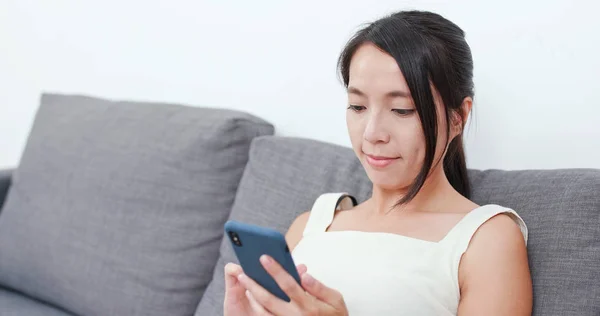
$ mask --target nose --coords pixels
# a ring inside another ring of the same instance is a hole
[[[381,143],[388,143],[390,140],[390,135],[387,131],[383,123],[383,119],[382,115],[374,114],[369,117],[364,132],[364,139],[369,142],[374,144]]]

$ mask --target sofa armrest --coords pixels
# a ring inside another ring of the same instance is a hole
[[[3,205],[11,183],[11,179],[13,170],[0,170],[0,212]]]

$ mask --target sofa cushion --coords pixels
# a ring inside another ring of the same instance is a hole
[[[472,171],[471,175],[474,185],[473,200],[479,204],[488,203],[503,205],[518,211],[527,224],[529,229],[528,250],[534,289],[534,315],[600,315],[600,169],[563,169],[555,170],[503,171],[499,170]]]
[[[248,114],[234,111],[140,102],[120,102],[82,96],[44,95],[18,169],[14,171],[12,184],[0,220],[0,284],[81,315],[189,315],[193,313],[212,275],[222,236],[222,226],[228,215],[247,159],[250,142],[254,137],[273,133],[273,126]]]
[[[57,308],[27,297],[13,291],[2,288],[0,288],[0,315],[5,316],[73,316],[73,315]]]
[[[469,170],[473,188],[473,200],[480,204],[494,203],[510,207],[518,211],[529,227],[529,251],[531,268],[534,282],[535,310],[534,315],[598,315],[600,311],[600,198],[600,170],[496,171]],[[351,149],[310,140],[278,137],[261,137],[253,140],[248,164],[239,187],[230,218],[255,224],[272,227],[284,233],[295,217],[310,208],[318,196],[325,192],[349,192],[362,202],[371,194],[371,183]],[[228,242],[225,238],[221,246],[220,255],[213,278],[198,308],[196,315],[221,315],[224,290],[223,269],[226,262],[238,262]]]

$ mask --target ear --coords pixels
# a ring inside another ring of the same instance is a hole
[[[473,104],[473,100],[472,97],[465,97],[461,105],[461,110],[463,114],[464,121],[463,125],[463,127],[465,122],[466,124],[467,119],[469,116],[471,112]]]
[[[452,123],[451,124],[451,134],[452,138],[453,138],[461,134],[463,130],[465,124],[471,111],[473,103],[473,99],[470,97],[465,97],[462,102],[459,111],[461,112],[453,112],[451,119]]]

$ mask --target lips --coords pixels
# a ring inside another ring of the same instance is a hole
[[[375,168],[384,168],[388,166],[399,158],[397,156],[396,158],[380,156],[366,155],[366,159],[369,164],[370,165]]]

